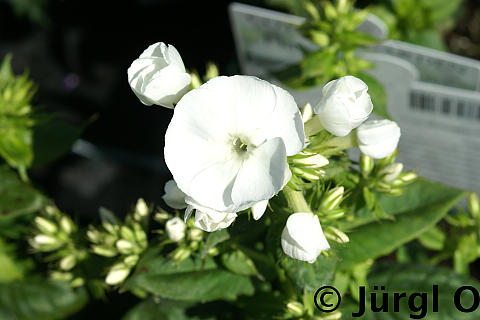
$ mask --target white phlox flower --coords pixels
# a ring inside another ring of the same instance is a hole
[[[287,156],[294,155],[303,149],[305,138],[302,120],[299,110],[292,96],[284,90],[258,78],[247,76],[216,77],[197,89],[191,91],[180,100],[176,107],[165,137],[165,160],[178,186],[186,195],[186,202],[194,208],[210,217],[215,216],[206,212],[221,212],[225,217],[222,221],[231,223],[234,213],[251,207],[257,203],[271,198],[281,190],[292,176],[286,160]]]

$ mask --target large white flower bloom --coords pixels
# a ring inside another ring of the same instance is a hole
[[[185,202],[185,195],[178,187],[175,181],[175,180],[172,179],[167,182],[164,187],[164,191],[165,193],[162,197],[166,204],[172,208],[177,209],[183,209],[187,207],[187,205]]]
[[[285,254],[295,259],[306,261],[310,263],[314,263],[321,252],[330,248],[320,224],[318,217],[311,213],[301,212],[290,215],[281,236],[281,245]]]
[[[322,98],[315,108],[315,112],[319,118],[321,125],[329,132],[337,136],[344,136],[350,133],[351,130],[357,127],[368,118],[373,109],[373,105],[370,98],[369,94],[367,93],[368,87],[362,80],[352,76],[346,76],[336,80],[332,80],[325,85],[322,90]]]
[[[181,240],[185,237],[186,224],[179,218],[178,217],[174,217],[166,222],[165,229],[166,227],[166,232],[169,238],[170,239],[175,242],[179,242]]]
[[[384,158],[393,153],[397,147],[401,133],[400,129],[396,122],[385,119],[383,120],[370,120],[361,125],[357,130],[357,135],[360,151],[364,154],[376,159]]]
[[[200,205],[217,212],[234,213],[250,207],[259,201],[268,200],[281,190],[292,174],[287,165],[286,157],[300,152],[303,148],[305,138],[301,116],[293,97],[286,91],[265,81],[249,76],[235,76],[231,77],[217,77],[185,95],[177,105],[171,122],[165,135],[165,161],[180,189],[187,195],[186,202]]]
[[[151,45],[142,53],[138,59],[134,60],[128,70],[128,81],[133,91],[142,103],[149,106],[153,104],[164,106],[172,109],[174,104],[187,92],[191,79],[190,75],[186,71],[180,55],[174,46],[170,45],[165,45],[162,41]]]

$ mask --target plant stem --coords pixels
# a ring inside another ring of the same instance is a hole
[[[285,196],[287,200],[289,205],[294,211],[295,212],[309,212],[311,213],[312,211],[303,194],[302,191],[298,191],[286,186],[283,190]]]
[[[326,151],[321,153],[323,154],[322,155],[326,156],[337,153],[338,152],[358,145],[357,139],[356,132],[352,131],[347,135],[342,137],[335,137],[322,144],[322,147],[326,149]]]

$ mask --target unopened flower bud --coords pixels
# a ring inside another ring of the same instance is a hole
[[[313,168],[319,168],[328,165],[329,162],[327,158],[320,154],[302,152],[298,154],[300,157],[292,159],[292,163],[298,164],[306,166]]]
[[[401,163],[394,163],[387,166],[378,172],[378,177],[383,177],[382,179],[386,182],[390,182],[394,180],[399,176],[403,169],[403,164]]]
[[[300,302],[294,301],[292,301],[287,303],[287,309],[290,314],[296,317],[299,317],[303,315],[305,310],[304,311],[304,306]]]
[[[85,280],[83,278],[79,277],[76,278],[70,282],[70,286],[73,288],[77,288],[83,286],[85,284]]]
[[[56,225],[52,222],[42,217],[36,217],[34,221],[36,226],[42,233],[47,234],[52,234],[56,233],[58,229]]]
[[[131,242],[135,242],[135,235],[134,233],[129,227],[125,226],[121,226],[120,229],[120,234],[121,238],[122,238],[126,240]]]
[[[116,247],[120,253],[125,254],[129,254],[133,252],[135,247],[135,245],[131,242],[127,240],[123,239],[121,239],[116,242]]]
[[[191,75],[191,85],[193,89],[197,89],[198,88],[202,85],[202,81],[201,81],[200,77],[197,72],[192,72]]]
[[[180,247],[175,250],[173,254],[173,259],[177,261],[178,262],[180,262],[184,260],[190,256],[191,252],[189,249]]]
[[[334,188],[327,191],[322,201],[321,207],[326,211],[330,211],[335,209],[341,202],[343,199],[344,188],[343,186],[339,186]]]
[[[209,255],[214,256],[218,255],[219,254],[219,250],[215,247],[211,248],[210,248],[208,252]]]
[[[168,220],[165,227],[166,227],[166,231],[168,236],[171,241],[177,242],[181,241],[185,236],[186,225],[185,224],[180,218],[176,217],[172,218],[173,219]]]
[[[123,260],[125,265],[130,267],[133,268],[137,263],[139,259],[139,256],[137,255],[132,255],[128,256]]]
[[[211,62],[208,62],[206,66],[206,68],[205,79],[208,80],[212,79],[218,76],[219,76],[219,72],[218,68],[216,64]]]
[[[362,154],[360,158],[360,167],[362,174],[364,177],[368,177],[373,169],[374,165],[374,159],[364,154]]]
[[[122,263],[121,263],[114,265],[110,270],[106,277],[105,282],[110,285],[114,285],[122,283],[128,276],[130,272],[131,268]]]
[[[95,254],[106,257],[113,257],[117,255],[118,253],[116,249],[111,247],[100,246],[94,245],[96,246],[92,246],[92,250]]]
[[[418,175],[416,173],[412,172],[406,172],[408,173],[403,173],[399,175],[396,179],[391,182],[392,185],[397,186],[402,186],[410,183],[414,181],[418,178]]]
[[[149,213],[149,209],[144,199],[140,198],[137,201],[135,211],[140,217],[144,217],[148,215]]]
[[[311,181],[315,181],[320,179],[320,175],[317,175],[302,169],[295,167],[290,169],[292,170],[292,172],[306,179]]]
[[[329,226],[326,231],[325,233],[326,237],[332,240],[342,244],[347,243],[349,242],[349,238],[345,233],[334,227],[330,226]]]
[[[68,234],[70,234],[75,230],[75,226],[73,222],[70,218],[66,216],[62,216],[60,220],[60,225],[63,231],[64,231]]]
[[[189,230],[189,238],[193,241],[201,241],[203,237],[203,231],[197,228],[193,228]]]
[[[166,212],[159,212],[154,215],[154,220],[161,223],[162,222],[168,219],[169,218],[169,214]]]
[[[61,269],[65,271],[68,271],[72,269],[76,264],[76,259],[75,255],[71,254],[70,254],[61,259],[59,264]]]
[[[48,215],[53,216],[55,214],[56,210],[54,206],[49,205],[45,207],[45,210]]]
[[[468,200],[468,204],[469,210],[473,217],[475,218],[479,218],[480,216],[480,206],[479,199],[477,194],[473,192],[472,191],[469,195]]]

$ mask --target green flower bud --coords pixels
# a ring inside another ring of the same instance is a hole
[[[302,110],[302,119],[304,123],[305,123],[312,118],[314,113],[313,110],[313,109],[310,103],[307,103]]]
[[[60,260],[60,268],[65,271],[68,271],[74,268],[76,264],[76,259],[75,255],[71,254],[66,256]]]
[[[106,257],[113,257],[117,255],[118,253],[118,252],[115,248],[103,246],[95,245],[93,247],[92,245],[92,250],[95,254]]]
[[[76,278],[70,282],[70,286],[73,288],[77,288],[83,286],[85,284],[85,280],[83,278],[79,277]]]
[[[390,182],[396,179],[401,173],[403,169],[403,164],[401,163],[394,163],[387,166],[378,172],[378,176],[386,182]]]
[[[118,263],[112,267],[106,277],[105,282],[110,285],[116,285],[122,283],[128,276],[130,272],[131,268],[122,263]]]
[[[56,225],[52,222],[42,217],[36,217],[34,220],[35,225],[39,231],[40,230],[42,233],[47,234],[52,234],[56,233],[58,229]]]
[[[303,315],[305,311],[303,304],[299,303],[301,302],[293,301],[292,301],[287,303],[287,309],[290,314],[296,317],[299,317]]]
[[[373,169],[374,165],[374,159],[366,155],[362,154],[360,160],[360,167],[362,174],[364,177],[368,177]]]
[[[122,238],[131,242],[135,242],[135,235],[134,231],[132,231],[129,227],[125,226],[121,226],[120,229],[120,234],[121,238]]]
[[[128,256],[123,260],[125,265],[130,267],[133,268],[137,263],[139,259],[139,256],[137,255],[132,255]]]
[[[123,254],[130,254],[134,252],[135,248],[135,244],[129,241],[124,239],[121,239],[116,242],[116,247],[119,252]]]
[[[216,64],[211,62],[208,62],[206,66],[206,70],[205,79],[209,80],[219,76],[219,72],[218,68]]]
[[[202,84],[202,82],[197,72],[193,72],[189,75],[191,75],[191,85],[193,89],[199,88]]]
[[[468,204],[469,210],[473,217],[476,218],[480,218],[480,205],[478,195],[475,193],[473,192],[469,194],[468,200]]]
[[[173,254],[173,259],[177,261],[178,262],[180,262],[186,259],[190,256],[191,252],[189,249],[180,247],[175,250]]]
[[[169,219],[169,217],[170,217],[168,213],[164,212],[158,212],[160,213],[156,213],[154,217],[154,220],[160,223],[164,222],[164,221]]]
[[[76,228],[75,224],[73,222],[70,218],[66,216],[62,216],[60,220],[60,226],[64,232],[65,231],[67,234],[71,234]]]
[[[140,198],[137,200],[134,217],[136,221],[141,221],[142,218],[147,216],[150,212],[150,211],[144,199]]]
[[[322,198],[321,208],[328,212],[337,208],[343,199],[344,190],[344,186],[339,186],[329,190],[325,193],[323,200]]]
[[[193,241],[201,241],[203,238],[203,231],[197,228],[193,228],[188,231],[189,238]]]

